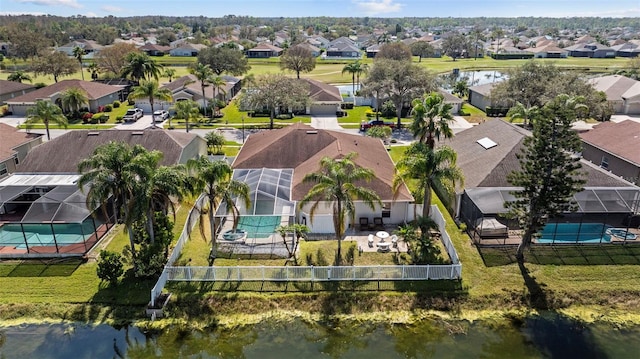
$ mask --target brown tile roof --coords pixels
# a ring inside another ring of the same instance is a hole
[[[21,91],[34,88],[34,86],[33,85],[16,82],[14,81],[0,80],[0,95],[9,94],[15,92]]]
[[[40,134],[33,134],[22,132],[15,128],[9,125],[0,122],[0,161],[3,161],[11,157],[16,153],[14,148],[31,141],[41,136]]]
[[[85,91],[89,100],[95,100],[116,92],[121,91],[121,87],[113,86],[95,82],[70,79],[71,80],[63,80],[53,84],[12,99],[5,102],[8,103],[34,103],[39,99],[49,98],[53,95],[74,87],[79,88]]]
[[[79,130],[70,131],[59,137],[53,139],[33,149],[21,163],[18,167],[18,172],[27,173],[77,173],[77,166],[80,161],[89,157],[98,146],[114,141],[127,143],[133,146],[139,144],[150,150],[159,150],[164,154],[160,165],[170,165],[178,163],[181,158],[183,149],[191,142],[198,139],[198,135],[181,132],[160,130],[156,129],[140,131],[132,130],[107,130],[101,131]]]
[[[513,171],[521,169],[516,155],[522,149],[524,138],[531,135],[530,132],[500,119],[492,119],[468,129],[461,132],[451,139],[441,140],[439,144],[446,144],[453,148],[458,154],[458,166],[463,172],[465,179],[464,184],[465,188],[484,187],[512,187],[507,180],[507,175]],[[585,186],[592,187],[624,187],[630,184],[594,166],[590,166],[587,161],[582,160],[583,170],[587,173]],[[487,150],[476,142],[486,136],[498,145]]]
[[[591,130],[580,134],[581,139],[585,142],[635,164],[640,166],[640,123],[630,120],[626,120],[619,123],[609,122],[602,123],[596,126]]]
[[[184,88],[184,90],[192,94],[194,101],[202,99],[202,90],[200,82],[194,74],[190,74],[181,77],[169,83],[164,84],[161,88],[167,88],[174,94],[180,91]],[[226,83],[223,91],[227,92],[237,83],[237,79],[225,76],[222,76]],[[214,96],[214,90],[213,86],[207,85],[205,88],[205,95],[208,99],[212,99]]]
[[[301,80],[308,82],[310,86],[310,97],[312,101],[317,102],[342,102],[342,97],[338,88],[334,86],[315,80],[307,78],[301,78]]]
[[[359,167],[372,169],[377,177],[371,181],[359,184],[373,190],[385,201],[390,201],[394,199],[392,188],[392,184],[395,173],[394,165],[387,151],[379,139],[333,131],[315,129],[307,125],[299,123],[279,130],[259,132],[250,136],[233,162],[233,167],[246,169],[255,168],[294,168],[294,174],[292,184],[292,199],[300,201],[313,185],[301,182],[305,175],[319,170],[319,163],[322,157],[339,158],[351,152],[355,152],[359,154],[354,161]],[[413,199],[406,186],[402,186],[396,199],[400,201],[412,201]]]

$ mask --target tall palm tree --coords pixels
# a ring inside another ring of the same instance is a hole
[[[204,116],[207,117],[207,106],[208,108],[207,98],[205,94],[205,87],[209,84],[214,73],[210,66],[207,64],[197,63],[196,65],[189,68],[189,72],[196,76],[197,80],[200,81],[202,93],[202,95],[204,102]]]
[[[239,212],[234,197],[237,197],[244,202],[245,206],[250,206],[249,189],[248,184],[232,179],[232,168],[225,160],[211,161],[206,157],[202,156],[195,159],[192,159],[187,162],[187,167],[190,183],[190,187],[195,194],[205,193],[208,203],[208,215],[211,237],[212,253],[215,257],[217,250],[217,234],[218,230],[215,215],[220,205],[225,203],[227,212],[231,212],[233,217],[233,228],[236,229]]]
[[[62,106],[64,110],[69,112],[76,111],[80,111],[83,105],[89,104],[89,100],[87,94],[83,89],[75,87],[70,87],[62,92],[60,97]]]
[[[355,99],[355,89],[356,75],[358,72],[360,67],[359,62],[357,59],[356,61],[355,61],[344,66],[341,73],[344,74],[345,72],[351,74],[352,76],[352,93]]]
[[[365,63],[361,63],[358,59],[357,61],[356,72],[356,82],[360,88],[360,76],[363,74],[367,73],[369,70],[369,65]]]
[[[176,102],[173,108],[176,112],[175,117],[181,119],[185,119],[186,128],[186,132],[189,132],[189,120],[197,118],[201,115],[198,108],[198,104],[191,100],[182,100]]]
[[[420,142],[425,143],[432,149],[435,147],[435,139],[440,139],[441,136],[448,138],[453,137],[453,132],[449,125],[453,120],[451,113],[452,106],[444,101],[444,97],[435,91],[421,98],[412,100],[412,112],[414,120],[411,126],[412,133]]]
[[[68,124],[67,118],[64,116],[60,107],[50,101],[44,100],[37,100],[35,105],[27,110],[27,119],[24,123],[28,126],[35,123],[44,123],[46,130],[47,140],[50,140],[49,124],[52,122],[65,128],[67,128]]]
[[[32,78],[25,72],[20,70],[17,70],[9,75],[7,79],[9,81],[17,82],[21,83],[24,81],[32,82]]]
[[[172,101],[172,95],[171,91],[165,88],[159,88],[158,81],[152,81],[142,80],[139,85],[134,87],[132,92],[128,95],[130,99],[148,99],[150,104],[152,116],[154,112],[154,103],[156,99],[162,101]],[[155,119],[152,118],[152,127],[155,128]]]
[[[157,81],[163,67],[145,53],[135,52],[131,52],[126,57],[126,65],[122,68],[121,75],[124,77],[131,77],[131,79],[137,82],[143,79],[149,80],[153,77]]]
[[[84,81],[83,63],[82,62],[84,54],[85,54],[84,49],[78,46],[75,46],[73,49],[73,55],[75,59],[79,62],[81,75],[82,75],[82,80]]]
[[[176,70],[171,68],[164,69],[163,76],[168,77],[170,83],[172,80],[175,76],[176,74]]]
[[[226,94],[225,88],[227,83],[226,82],[222,77],[218,76],[217,76],[210,79],[210,83],[214,90],[214,96],[213,96],[215,103],[214,107],[217,107],[218,95],[221,94],[227,95]]]
[[[516,102],[515,106],[514,106],[508,110],[507,114],[511,123],[516,119],[522,119],[525,127],[529,126],[530,120],[535,117],[535,115],[539,112],[539,108],[536,106],[527,107],[520,102]]]
[[[428,217],[430,212],[431,194],[434,184],[438,183],[444,186],[452,191],[457,183],[463,183],[463,176],[461,170],[456,166],[457,156],[456,152],[448,146],[441,146],[436,149],[430,148],[427,144],[419,142],[415,142],[406,150],[405,155],[397,162],[396,167],[398,173],[394,180],[393,187],[397,190],[404,181],[417,180],[417,191],[423,193],[423,206],[422,217]]]
[[[341,241],[345,231],[345,222],[347,215],[351,223],[355,222],[355,200],[361,200],[374,211],[376,205],[383,206],[380,198],[374,191],[365,187],[357,186],[355,182],[369,181],[375,177],[374,171],[357,166],[353,160],[358,155],[354,151],[341,158],[335,159],[328,157],[322,158],[320,162],[320,171],[306,174],[302,181],[306,183],[314,183],[314,185],[299,203],[300,208],[313,201],[309,214],[312,219],[320,205],[329,202],[332,206],[334,227],[338,243],[338,252],[337,256],[338,266],[341,258]]]
[[[82,190],[88,185],[87,202],[93,205],[99,204],[104,207],[111,197],[116,224],[121,217],[129,236],[132,256],[136,267],[136,258],[135,244],[132,225],[137,218],[136,206],[138,202],[132,201],[139,193],[139,183],[147,180],[150,176],[150,167],[148,163],[150,156],[158,156],[158,154],[148,155],[150,153],[145,148],[139,145],[132,147],[122,142],[110,142],[96,148],[91,156],[81,161],[78,165],[78,171],[82,174],[78,181],[78,185]],[[119,217],[119,211],[123,213]]]

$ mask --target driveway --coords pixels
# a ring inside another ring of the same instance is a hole
[[[333,116],[323,117],[315,117],[311,116],[311,126],[317,129],[334,130],[343,130],[343,128],[338,124],[337,117]]]
[[[137,121],[135,122],[124,122],[115,126],[114,128],[120,130],[143,130],[152,126],[152,115],[148,114],[150,115],[145,115]]]

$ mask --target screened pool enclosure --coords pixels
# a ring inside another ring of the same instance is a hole
[[[536,235],[535,244],[571,244],[640,243],[640,189],[633,187],[588,187],[572,197],[576,210],[549,219],[546,226]],[[475,243],[489,245],[496,244],[516,244],[520,242],[522,233],[516,220],[508,218],[505,203],[516,200],[512,193],[514,188],[479,187],[465,190],[460,199],[459,220],[465,223]]]
[[[233,179],[245,183],[249,186],[250,205],[246,206],[244,202],[238,198],[233,199],[239,214],[237,221],[237,235],[230,235],[233,227],[233,216],[227,212],[227,204],[219,206],[216,216],[222,220],[223,226],[218,236],[219,249],[229,254],[266,254],[280,256],[286,256],[282,238],[276,231],[277,226],[285,226],[294,221],[296,202],[291,200],[291,187],[293,175],[293,169],[274,169],[261,168],[257,169],[234,169]]]
[[[66,185],[47,186],[35,185],[10,185],[0,186],[0,258],[58,257],[81,256],[88,252],[107,231],[110,227],[109,222],[103,213],[96,208],[88,209],[85,195],[75,185]]]

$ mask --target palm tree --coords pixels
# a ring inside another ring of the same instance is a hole
[[[197,80],[200,81],[203,99],[204,101],[204,116],[207,117],[207,110],[206,112],[208,106],[207,102],[207,98],[205,94],[205,87],[211,82],[211,78],[214,73],[208,64],[197,63],[196,65],[189,68],[189,72],[196,76]]]
[[[360,69],[360,65],[358,60],[355,61],[344,66],[342,70],[342,75],[346,72],[351,74],[352,76],[352,93],[355,99],[355,87],[356,75]]]
[[[157,81],[163,67],[145,53],[131,52],[126,57],[126,63],[121,72],[122,77],[131,77],[134,81],[138,82],[143,79],[149,80],[153,77]]]
[[[225,95],[226,95],[226,93],[225,88],[227,83],[226,82],[222,77],[218,76],[211,78],[209,83],[211,84],[214,90],[214,96],[213,96],[215,103],[214,107],[217,107],[218,95],[221,93]]]
[[[365,187],[356,186],[355,182],[368,181],[376,177],[371,169],[358,167],[353,160],[358,155],[354,151],[341,158],[335,159],[328,157],[323,157],[320,162],[320,171],[306,174],[302,181],[306,183],[314,183],[314,185],[299,203],[299,209],[311,202],[314,202],[310,209],[309,213],[312,221],[314,215],[321,204],[329,202],[332,206],[333,212],[333,223],[338,243],[337,264],[340,265],[341,253],[341,239],[345,232],[345,219],[348,214],[351,223],[355,223],[355,200],[361,200],[374,211],[376,205],[383,206],[380,198],[374,191]]]
[[[198,104],[191,100],[180,100],[182,101],[177,101],[173,107],[176,112],[176,118],[184,119],[186,124],[186,132],[189,132],[189,120],[197,118],[200,115],[198,107]]]
[[[175,69],[168,68],[164,70],[163,76],[168,77],[170,83],[172,80],[174,76],[175,78],[176,71]]]
[[[233,229],[237,229],[237,220],[239,213],[234,197],[237,197],[244,202],[245,207],[250,207],[249,188],[247,184],[232,179],[232,168],[225,160],[211,161],[206,157],[202,156],[195,159],[192,159],[187,162],[187,168],[192,191],[196,194],[204,193],[208,201],[208,216],[211,235],[212,251],[212,255],[215,256],[217,251],[217,234],[218,230],[215,215],[219,207],[223,202],[226,206],[227,213],[231,211],[233,218]]]
[[[452,105],[444,102],[444,97],[435,91],[421,98],[412,100],[412,112],[414,119],[411,126],[412,133],[420,142],[425,143],[432,149],[435,147],[435,140],[441,137],[450,138],[454,136],[449,124],[454,120],[451,114]]]
[[[356,74],[356,81],[359,87],[360,87],[360,76],[365,73],[367,73],[369,69],[369,65],[364,63],[362,63],[358,60],[357,59]]]
[[[82,62],[84,53],[85,55],[84,49],[78,46],[75,46],[73,49],[73,55],[76,60],[78,60],[78,61],[80,65],[80,70],[82,77],[83,82],[84,80],[83,64]]]
[[[509,122],[513,122],[516,119],[522,119],[525,127],[529,126],[530,120],[535,117],[535,115],[539,112],[539,108],[537,106],[525,107],[521,102],[516,102],[516,105],[508,110],[507,115],[509,118]]]
[[[22,83],[22,81],[25,81],[32,82],[32,78],[25,72],[20,70],[17,70],[9,75],[7,79],[9,81],[17,82]]]
[[[94,206],[98,204],[104,207],[111,197],[116,224],[119,217],[119,210],[122,211],[122,220],[129,235],[132,256],[135,270],[136,263],[135,259],[136,255],[134,236],[131,226],[137,218],[136,205],[140,203],[132,200],[140,194],[139,183],[147,180],[150,176],[148,159],[159,154],[150,155],[146,149],[139,145],[132,147],[122,142],[110,142],[96,148],[91,156],[81,161],[78,165],[78,172],[82,173],[78,181],[78,185],[82,190],[88,185],[87,202]]]
[[[94,62],[88,66],[88,69],[91,74],[91,78],[94,80],[96,80],[98,78],[98,74],[100,70],[99,66]]]
[[[139,85],[134,87],[133,90],[129,95],[129,99],[148,99],[150,104],[152,116],[154,112],[154,104],[155,100],[168,101],[172,101],[172,95],[171,91],[165,88],[159,88],[157,81],[150,81],[142,80]],[[152,118],[152,127],[155,128],[155,119]]]
[[[397,162],[396,166],[398,174],[394,179],[393,187],[397,190],[401,184],[410,180],[417,180],[417,191],[423,193],[423,206],[422,217],[428,217],[430,212],[431,194],[434,184],[438,183],[442,185],[447,189],[454,190],[455,184],[463,182],[463,176],[461,170],[456,166],[457,156],[456,152],[448,146],[441,146],[436,149],[430,148],[427,144],[420,142],[415,142],[406,150],[405,155]]]
[[[52,122],[65,128],[67,128],[68,124],[67,118],[63,114],[59,106],[47,100],[37,100],[35,105],[27,110],[27,119],[24,123],[28,126],[34,123],[44,123],[46,130],[47,140],[50,140],[49,122]]]
[[[90,103],[87,94],[83,89],[75,87],[70,87],[62,92],[60,97],[62,106],[65,111],[70,112],[74,111],[79,112],[83,105]]]

